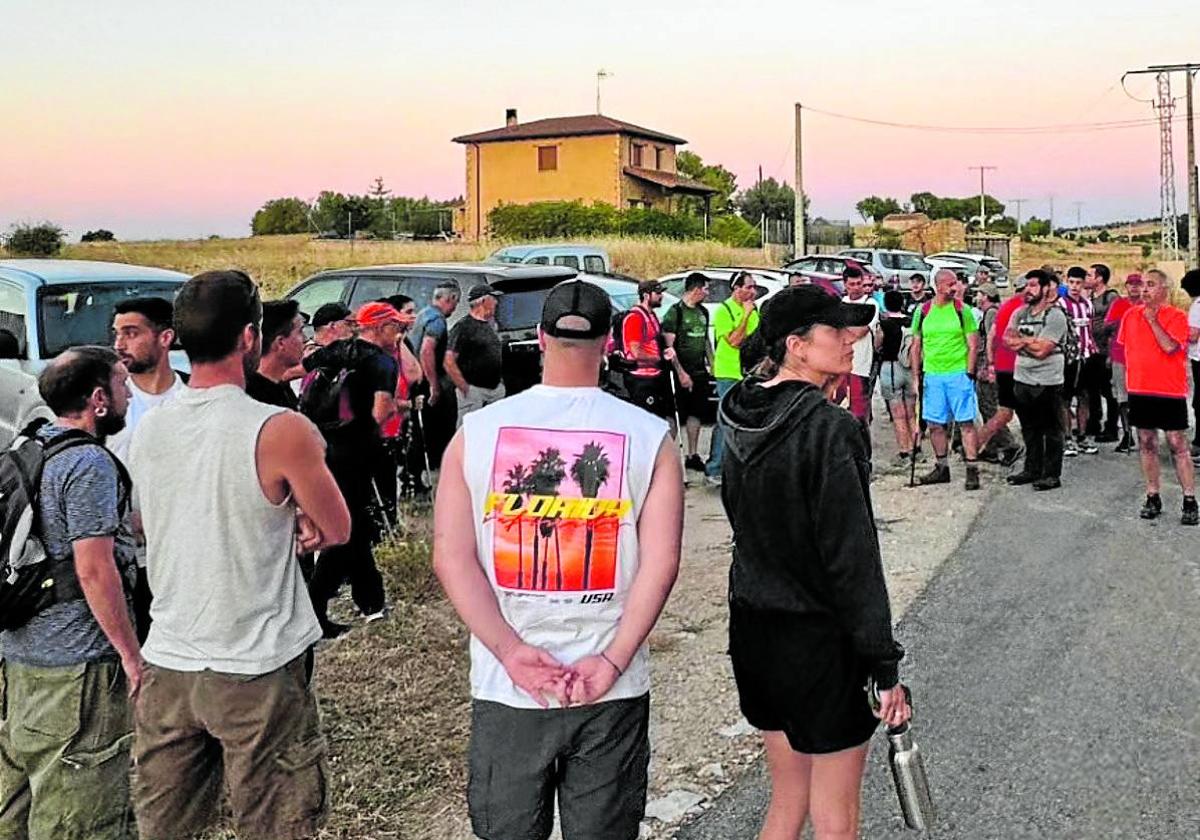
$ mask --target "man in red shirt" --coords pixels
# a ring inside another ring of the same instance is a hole
[[[1195,496],[1195,476],[1187,438],[1188,420],[1187,344],[1189,332],[1186,313],[1169,304],[1171,284],[1166,274],[1158,270],[1146,272],[1143,303],[1134,307],[1122,321],[1118,335],[1125,349],[1131,423],[1138,429],[1141,465],[1146,480],[1147,498],[1139,514],[1145,519],[1154,519],[1162,513],[1158,443],[1158,430],[1164,430],[1173,454],[1177,476],[1183,492],[1181,524],[1200,525],[1200,513]]]
[[[669,379],[670,365],[675,359],[674,351],[666,345],[659,319],[655,311],[662,303],[664,288],[657,280],[641,281],[638,286],[639,301],[622,321],[622,342],[625,360],[633,367],[626,373],[625,384],[630,402],[670,422],[673,438],[675,434],[675,407]]]
[[[986,350],[987,358],[979,376],[980,381],[994,383],[997,397],[997,410],[981,429],[978,443],[979,451],[984,451],[990,441],[1003,429],[1007,429],[1014,416],[1016,405],[1014,394],[1014,373],[1016,354],[1004,344],[1002,339],[1015,312],[1025,304],[1024,290],[1028,280],[1023,276],[1018,276],[1013,282],[1014,294],[999,306],[994,322],[987,333]],[[1022,451],[1018,445],[999,452],[1000,462],[1005,466],[1010,466],[1019,458]]]
[[[1117,298],[1108,309],[1102,331],[1110,341],[1110,359],[1112,370],[1111,382],[1113,394],[1116,401],[1123,428],[1121,440],[1114,451],[1118,453],[1129,453],[1134,448],[1129,418],[1128,395],[1126,384],[1126,360],[1124,346],[1118,338],[1118,331],[1124,317],[1142,299],[1143,281],[1140,273],[1130,273],[1126,280],[1126,296]]]

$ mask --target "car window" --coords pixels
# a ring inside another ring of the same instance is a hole
[[[303,286],[291,294],[288,299],[298,301],[300,310],[311,318],[319,307],[327,303],[343,301],[346,290],[354,277],[343,276],[315,280]]]
[[[18,357],[24,357],[27,352],[27,305],[25,296],[21,288],[5,283],[0,283],[0,330],[10,333],[15,339]],[[7,336],[3,341],[9,342]]]
[[[590,273],[605,273],[607,269],[603,259],[597,255],[585,255],[583,261],[584,271]]]
[[[994,272],[999,272],[1003,273],[1007,271],[1007,267],[1002,262],[992,259],[984,260],[982,264]]]
[[[885,253],[880,255],[883,266],[890,269],[909,271],[922,271],[928,269],[926,263],[920,258],[914,254],[892,253]]]
[[[579,268],[579,261],[577,257],[573,255],[562,255],[554,257],[553,262],[554,265],[569,267],[578,270]]]
[[[130,282],[59,284],[44,287],[39,291],[38,312],[43,359],[53,357],[70,347],[85,345],[112,345],[113,308],[118,302],[134,297],[155,296],[173,300],[181,284],[176,283]]]
[[[355,310],[365,303],[388,297],[399,293],[408,294],[402,287],[402,283],[410,278],[400,276],[363,276],[357,278],[349,303],[350,309]],[[418,302],[418,308],[424,304]]]
[[[498,328],[503,331],[516,330],[527,330],[539,325],[544,302],[552,287],[552,286],[521,290],[505,290],[503,295],[498,298],[495,318]]]
[[[544,256],[540,256],[529,259],[525,262],[528,264],[546,265],[550,263],[549,262],[548,258]]]
[[[672,280],[664,281],[663,286],[669,293],[678,297],[682,295],[685,283],[685,278],[677,278]]]

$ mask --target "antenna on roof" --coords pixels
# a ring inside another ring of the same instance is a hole
[[[601,81],[611,77],[615,74],[602,68],[596,72],[596,114],[599,115],[602,113],[601,108]]]

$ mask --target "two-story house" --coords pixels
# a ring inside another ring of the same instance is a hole
[[[681,138],[600,115],[573,116],[518,123],[516,109],[507,110],[505,127],[453,138],[466,148],[466,180],[463,237],[472,240],[486,235],[488,213],[500,204],[526,204],[541,201],[603,202],[618,208],[646,207],[670,212],[674,196],[691,195],[709,199],[717,190],[676,173],[676,149],[687,142]]]

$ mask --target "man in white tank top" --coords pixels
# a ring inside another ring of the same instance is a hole
[[[446,453],[435,508],[434,568],[452,603],[471,631],[472,726],[468,802],[474,833],[485,840],[548,837],[558,798],[563,836],[634,840],[644,813],[648,762],[649,657],[645,642],[672,588],[678,569],[683,510],[681,465],[665,421],[599,390],[597,384],[611,318],[611,301],[601,289],[584,281],[569,281],[554,288],[545,301],[541,327],[544,355],[543,384],[466,416]]]
[[[130,468],[135,484],[147,545],[147,571],[154,596],[151,629],[142,653],[148,664],[136,717],[134,806],[142,839],[201,835],[216,817],[223,787],[227,788],[237,835],[249,838],[300,838],[314,834],[326,808],[323,740],[309,672],[311,648],[322,634],[298,568],[295,545],[310,551],[343,542],[349,537],[350,516],[324,459],[324,444],[315,427],[300,414],[254,401],[244,392],[246,373],[256,369],[261,347],[261,303],[253,281],[240,271],[199,274],[184,285],[176,298],[175,325],[193,367],[189,388],[145,416],[130,443]]]

